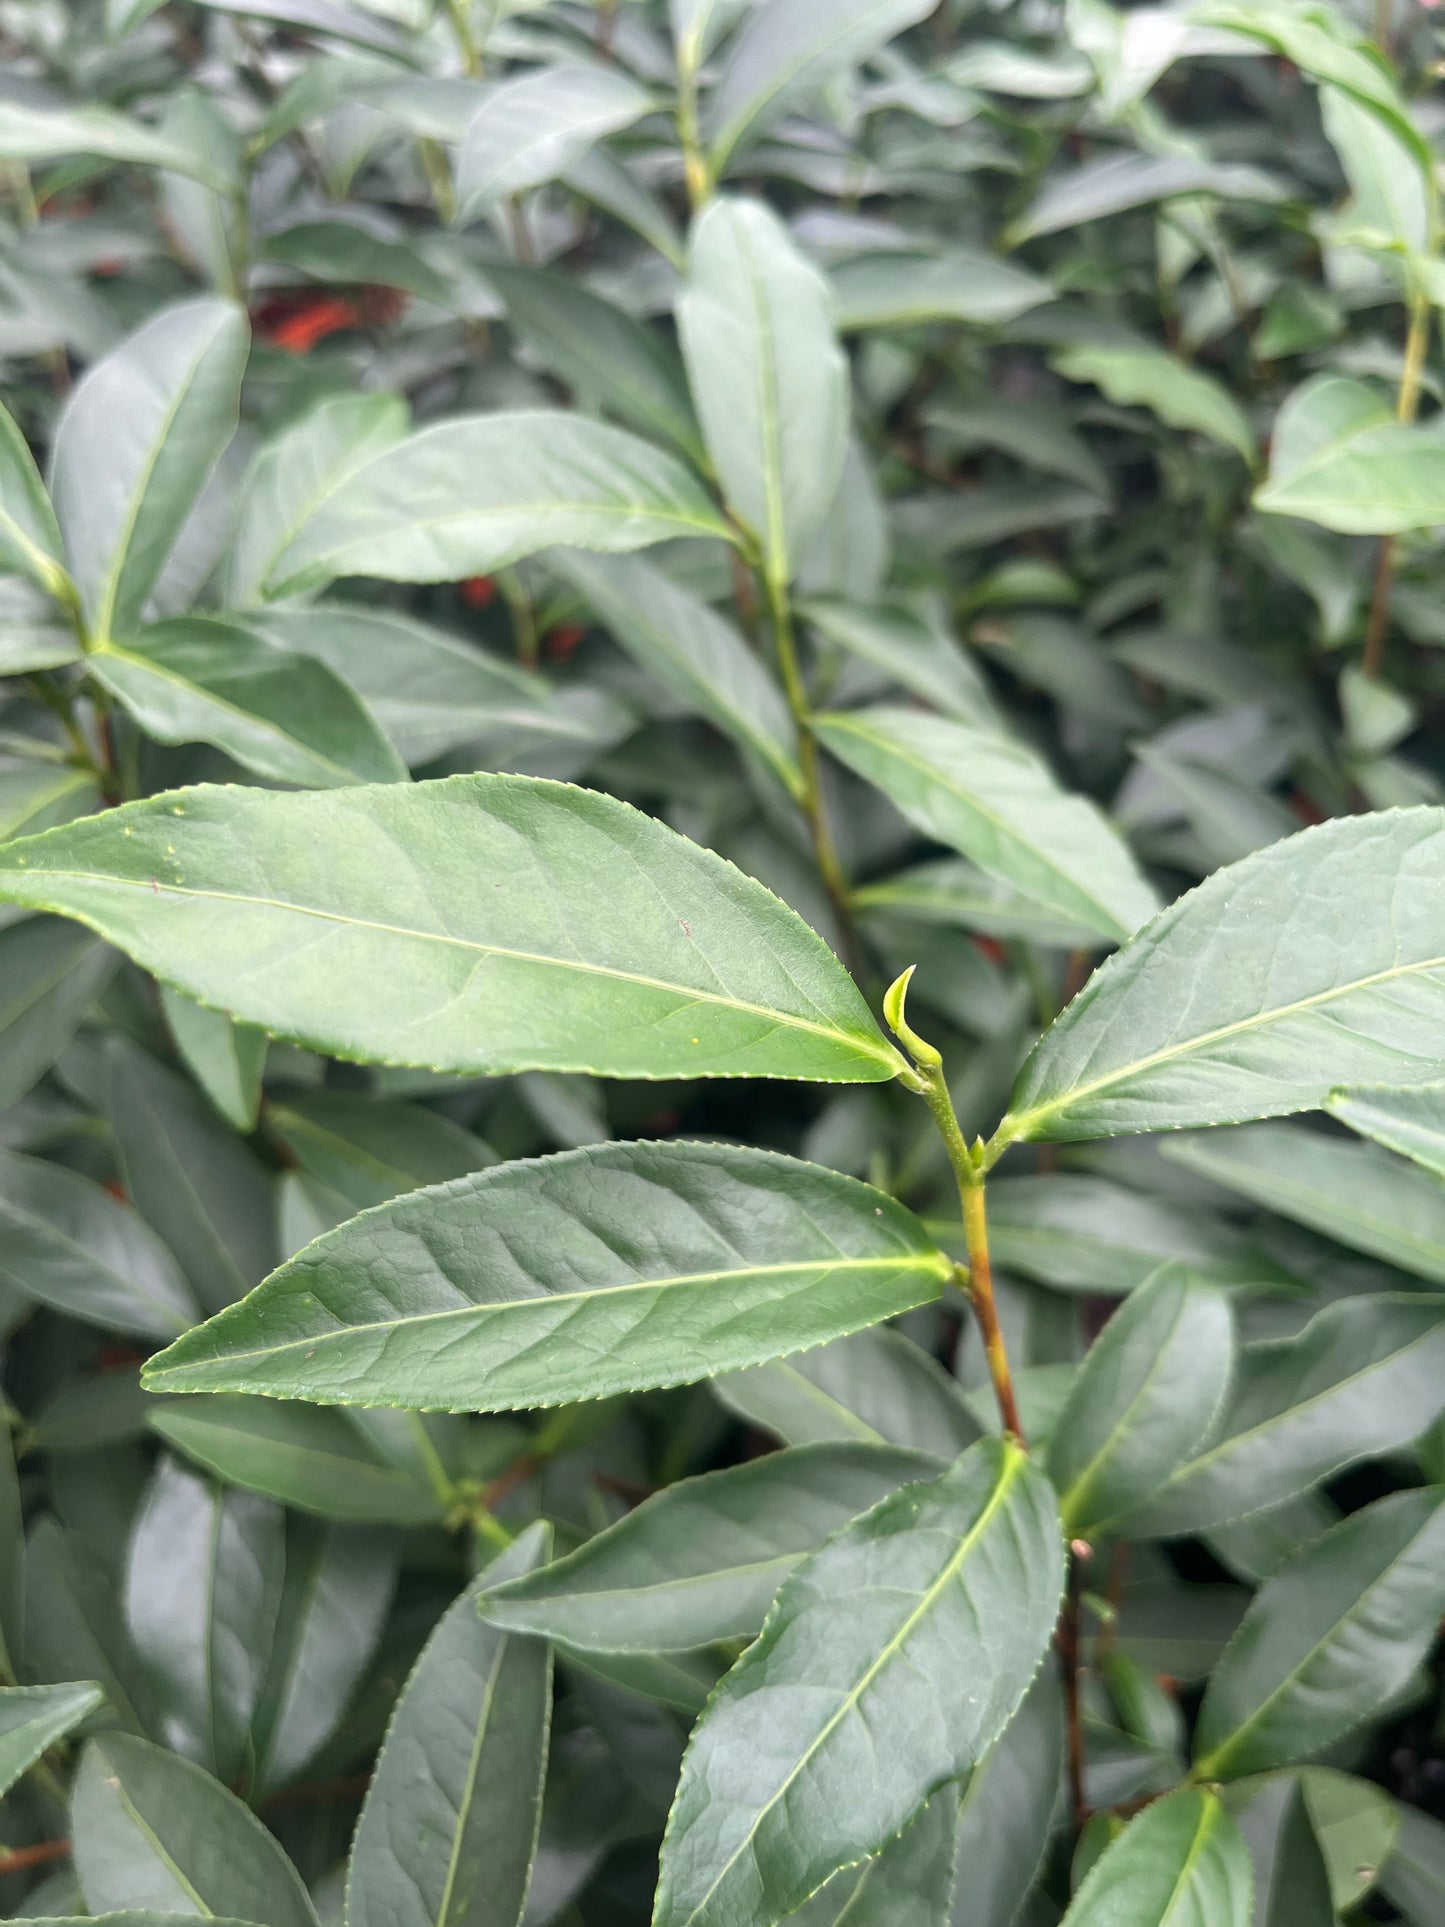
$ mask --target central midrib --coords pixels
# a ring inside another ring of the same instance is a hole
[[[891,1660],[921,1620],[929,1614],[962,1567],[972,1549],[1005,1500],[1025,1462],[1022,1452],[1011,1453],[980,1515],[901,1627],[886,1643],[846,1695],[761,1810],[747,1835],[722,1866],[705,1894],[690,1913],[683,1927],[694,1927],[725,1877],[755,1836],[763,1817],[774,1809],[814,1755],[818,1752],[847,1712],[851,1711],[887,1661]]]
[[[709,1004],[766,1018],[772,1023],[806,1031],[849,1046],[879,1062],[891,1065],[895,1053],[857,1034],[738,998],[582,960],[558,958],[456,936],[389,924],[258,895],[248,896],[239,893],[66,870],[28,871],[26,881],[55,878],[133,890],[186,897],[197,900],[231,902],[258,909],[273,909],[326,923],[462,949],[486,956],[497,956],[549,968],[573,971],[685,996],[690,1002]]]
[[[336,1331],[312,1335],[268,1346],[226,1353],[223,1358],[182,1362],[152,1375],[158,1383],[170,1372],[188,1371],[193,1366],[239,1365],[249,1359],[274,1358],[289,1351],[304,1350],[309,1355],[327,1346],[372,1332],[433,1325],[444,1321],[582,1303],[595,1304],[630,1293],[721,1283],[742,1278],[776,1277],[817,1272],[829,1277],[838,1271],[915,1270],[936,1272],[941,1278],[951,1274],[951,1267],[939,1254],[903,1253],[893,1256],[856,1259],[823,1257],[642,1280],[585,1290],[471,1304],[440,1311],[346,1325]]]

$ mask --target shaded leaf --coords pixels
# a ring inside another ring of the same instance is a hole
[[[477,1599],[489,1587],[527,1571],[546,1558],[550,1529],[539,1523],[489,1565],[448,1611],[429,1640],[395,1710],[362,1811],[348,1868],[346,1903],[347,1927],[514,1927],[522,1919],[540,1817],[551,1702],[551,1657],[544,1642],[510,1636],[481,1622]]]
[[[664,1843],[656,1915],[658,1927],[691,1921],[748,1922],[771,1927],[842,1867],[882,1848],[936,1790],[978,1762],[1017,1710],[1051,1634],[1062,1583],[1062,1544],[1048,1484],[1013,1441],[985,1441],[932,1482],[907,1487],[840,1532],[786,1581],[761,1637],[728,1674],[693,1733]]]
[[[963,853],[985,870],[1055,912],[1115,940],[1126,937],[1153,913],[1157,901],[1124,844],[1089,799],[1063,791],[1033,752],[995,733],[901,709],[879,708],[816,718],[819,739],[853,770],[882,789],[915,828]]]
[[[81,1723],[104,1699],[103,1687],[91,1682],[30,1687],[0,1686],[0,1796],[7,1792],[18,1779],[51,1746]]]
[[[0,932],[0,1112],[18,1102],[63,1052],[116,966],[115,954],[86,934],[47,917],[28,918]]]
[[[1171,427],[1199,432],[1239,453],[1247,463],[1254,459],[1255,439],[1245,413],[1225,386],[1168,352],[1141,344],[1124,347],[1085,344],[1070,347],[1052,356],[1052,366],[1068,380],[1095,383],[1115,404],[1144,406]]]
[[[1054,297],[1051,284],[1010,262],[979,252],[955,249],[947,253],[912,255],[893,251],[854,257],[839,264],[830,273],[839,327],[847,332],[944,320],[998,326]]]
[[[1356,1512],[1288,1560],[1261,1588],[1208,1685],[1195,1734],[1195,1774],[1202,1778],[1232,1778],[1309,1758],[1400,1692],[1432,1644],[1445,1603],[1445,1500],[1437,1489],[1396,1493]]]
[[[1150,1498],[1196,1452],[1211,1431],[1230,1384],[1234,1361],[1233,1325],[1227,1301],[1182,1265],[1165,1265],[1116,1311],[1085,1357],[1049,1443],[1048,1464],[1068,1534],[1086,1538],[1105,1531],[1119,1517]]]
[[[670,1485],[566,1557],[485,1595],[481,1610],[489,1622],[512,1630],[549,1636],[586,1650],[651,1652],[684,1649],[758,1633],[778,1587],[799,1562],[837,1529],[907,1481],[928,1478],[938,1469],[931,1455],[881,1446],[825,1443],[786,1451]]]
[[[1350,1128],[1405,1156],[1439,1177],[1445,1177],[1445,1085],[1427,1084],[1410,1090],[1383,1085],[1348,1087],[1332,1092],[1325,1107]]]
[[[653,105],[649,94],[616,68],[572,64],[541,68],[501,82],[487,93],[466,129],[457,162],[457,199],[460,218],[469,219],[508,197],[558,177],[599,139],[630,125]]]
[[[202,298],[165,309],[87,373],[72,395],[57,425],[51,456],[51,489],[56,513],[91,635],[102,642],[135,624],[175,544],[188,511],[234,431],[249,338],[245,314],[229,302]]]
[[[75,1778],[72,1813],[74,1859],[88,1907],[95,1915],[128,1908],[151,1908],[166,1916],[179,1909],[244,1918],[246,1912],[260,1915],[267,1927],[316,1927],[316,1916],[300,1879],[275,1840],[239,1800],[201,1768],[146,1742],[122,1734],[90,1741]]]

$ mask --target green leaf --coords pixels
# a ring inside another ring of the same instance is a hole
[[[782,1927],[946,1927],[957,1853],[957,1790],[946,1786],[895,1839],[860,1867],[841,1870],[800,1909],[789,1915]]]
[[[398,1702],[358,1823],[347,1874],[346,1927],[516,1927],[523,1914],[540,1818],[551,1702],[551,1661],[545,1642],[510,1636],[482,1623],[477,1600],[490,1587],[535,1568],[546,1559],[551,1530],[540,1522],[488,1566],[447,1612],[430,1638]]]
[[[1052,1666],[1044,1664],[1015,1716],[966,1781],[958,1818],[957,1872],[949,1927],[1014,1927],[1046,1850],[1059,1795],[1064,1744],[1064,1700]]]
[[[0,931],[0,1112],[18,1102],[61,1055],[116,967],[116,954],[83,932],[52,918],[29,918]]]
[[[140,1217],[92,1179],[53,1162],[0,1149],[0,1280],[30,1299],[109,1330],[152,1339],[169,1340],[195,1322],[198,1309],[171,1254]]]
[[[1334,1908],[1328,1872],[1310,1814],[1303,1787],[1297,1780],[1291,1789],[1277,1835],[1267,1894],[1262,1896],[1261,1927],[1336,1927],[1338,1917]]]
[[[1286,399],[1274,426],[1268,479],[1254,496],[1256,506],[1266,512],[1295,516],[1347,534],[1391,534],[1423,528],[1445,520],[1445,434],[1437,423],[1422,425],[1397,421],[1392,405],[1380,390],[1350,378],[1325,374],[1309,378]]]
[[[1095,384],[1117,405],[1142,405],[1171,427],[1198,432],[1237,451],[1248,464],[1254,461],[1256,440],[1244,411],[1221,383],[1169,353],[1144,344],[1115,347],[1098,344],[1083,344],[1066,348],[1051,357],[1053,367],[1068,380]]]
[[[89,1742],[75,1779],[72,1812],[73,1853],[87,1906],[94,1915],[114,1910],[151,1908],[166,1916],[178,1911],[236,1917],[259,1914],[268,1927],[316,1927],[316,1915],[298,1876],[274,1838],[234,1795],[199,1767],[140,1739],[112,1734]]]
[[[853,906],[860,911],[874,910],[923,923],[959,927],[998,937],[1018,937],[1048,945],[1071,948],[1090,948],[1094,934],[1076,923],[1063,919],[1001,881],[962,859],[946,858],[910,867],[907,871],[866,884],[852,893]]]
[[[1433,1927],[1445,1902],[1445,1824],[1402,1802],[1397,1805],[1399,1837],[1381,1872],[1381,1885],[1388,1899],[1404,1914],[1413,1927]]]
[[[284,1102],[268,1103],[267,1127],[309,1177],[335,1195],[344,1217],[420,1187],[462,1177],[498,1161],[487,1145],[444,1116],[425,1107],[340,1092],[288,1091]]]
[[[0,406],[0,568],[14,570],[48,595],[64,594],[68,582],[59,527],[34,459],[16,422],[6,409]]]
[[[1178,1264],[1163,1266],[1116,1311],[1084,1359],[1049,1443],[1048,1465],[1068,1535],[1087,1538],[1106,1531],[1116,1519],[1150,1498],[1203,1445],[1223,1404],[1234,1366],[1234,1331],[1227,1299]]]
[[[1157,900],[1121,839],[1089,799],[1062,791],[1043,762],[1025,747],[993,732],[903,709],[877,708],[816,718],[818,738],[854,771],[881,789],[915,828],[965,854],[987,872],[1054,912],[1116,941],[1126,937],[1154,912]]]
[[[1208,1684],[1195,1735],[1195,1776],[1210,1779],[1234,1778],[1304,1759],[1319,1752],[1403,1690],[1433,1642],[1445,1601],[1445,1497],[1435,1488],[1394,1494],[1350,1516],[1287,1561],[1261,1588]]]
[[[967,723],[993,728],[998,713],[989,686],[971,657],[958,647],[944,622],[898,604],[865,605],[830,597],[809,598],[799,605],[799,614],[827,641],[841,646],[887,672],[889,676],[945,713]]]
[[[246,625],[277,645],[317,657],[352,685],[407,762],[420,765],[464,745],[480,764],[508,768],[539,748],[588,749],[615,741],[626,733],[631,718],[621,705],[586,687],[554,692],[541,677],[491,657],[443,631],[405,615],[330,601],[306,607],[271,608],[250,613]]]
[[[1325,1108],[1352,1129],[1409,1158],[1437,1176],[1445,1178],[1445,1084],[1425,1084],[1410,1090],[1384,1085],[1346,1087],[1331,1093]]]
[[[950,1268],[909,1213],[866,1185],[774,1154],[716,1145],[607,1145],[504,1166],[387,1204],[316,1240],[247,1302],[193,1332],[148,1367],[153,1389],[236,1390],[341,1403],[478,1411],[556,1404],[650,1386],[679,1384],[805,1348],[937,1298]]]
[[[337,1521],[414,1525],[437,1522],[443,1509],[437,1492],[378,1456],[345,1415],[318,1408],[259,1399],[223,1396],[205,1400],[197,1409],[164,1407],[151,1414],[151,1428],[179,1451],[227,1483]]]
[[[85,375],[60,418],[51,452],[51,493],[90,633],[99,642],[135,625],[203,484],[229,441],[236,425],[239,387],[249,345],[245,313],[228,302],[202,298],[165,309]]]
[[[1191,1927],[1206,1920],[1210,1927],[1250,1927],[1253,1911],[1253,1875],[1248,1851],[1235,1823],[1214,1794],[1182,1788],[1137,1814],[1094,1864],[1064,1917],[1068,1927]]]
[[[287,1521],[286,1571],[265,1690],[253,1724],[255,1751],[252,1797],[260,1801],[272,1790],[297,1779],[340,1724],[376,1648],[395,1589],[399,1548],[391,1535],[295,1519]]]
[[[623,1076],[759,1075],[878,1082],[895,1076],[902,1061],[882,1037],[847,974],[800,918],[729,865],[617,800],[541,780],[477,775],[424,784],[287,795],[204,787],[160,797],[0,848],[0,896],[78,915],[164,980],[239,1019],[337,1054],[463,1071],[580,1070]],[[237,875],[236,847],[251,849],[250,875]]]
[[[41,1686],[0,1688],[0,1795],[6,1794],[18,1779],[50,1747],[79,1724],[104,1701],[104,1688],[92,1682]]]
[[[1252,166],[1219,163],[1190,155],[1127,153],[1106,155],[1061,174],[1047,184],[1028,212],[1007,231],[1003,240],[1009,246],[1125,211],[1184,196],[1211,194],[1227,200],[1274,202],[1284,198],[1286,190],[1282,180]]]
[[[750,12],[746,25],[729,46],[708,102],[707,124],[712,170],[720,175],[739,142],[773,122],[800,92],[817,89],[844,70],[863,61],[895,35],[921,20],[932,10],[929,0],[765,0]]]
[[[801,799],[804,786],[798,758],[795,730],[781,689],[736,629],[704,602],[640,559],[589,556],[561,551],[549,559],[550,566],[579,593],[624,649],[662,686],[758,758],[796,801]]]
[[[938,1469],[931,1455],[876,1445],[820,1444],[774,1453],[754,1462],[708,1473],[667,1487],[565,1558],[489,1593],[481,1605],[486,1620],[507,1629],[555,1638],[584,1650],[635,1652],[682,1650],[721,1640],[755,1637],[782,1580],[833,1532],[909,1480],[927,1479]]]
[[[122,1607],[119,1578],[106,1554],[89,1540],[46,1515],[32,1529],[24,1552],[24,1670],[33,1681],[62,1682],[85,1676],[95,1680],[105,1693],[105,1720],[137,1733],[147,1731],[157,1718],[151,1686],[129,1637]]]
[[[1252,1250],[1238,1229],[1215,1213],[1150,1196],[1093,1174],[1060,1173],[994,1180],[988,1191],[989,1239],[993,1259],[1001,1267],[1061,1290],[1117,1294],[1134,1289],[1170,1260],[1179,1260],[1203,1281],[1229,1287],[1283,1284],[1286,1277],[1268,1259]],[[962,1227],[936,1220],[929,1225],[945,1249],[959,1247]]]
[[[209,742],[244,767],[274,781],[318,788],[406,780],[407,770],[356,694],[330,668],[314,658],[277,647],[238,624],[207,617],[192,617],[161,623],[91,652],[88,671],[121,702],[148,736],[170,744]]]
[[[0,106],[0,161],[31,163],[80,156],[155,167],[190,175],[216,186],[224,186],[224,176],[184,144],[177,143],[125,115],[99,104],[74,105],[33,104],[9,97]]]
[[[980,1442],[934,1481],[905,1488],[836,1535],[786,1581],[760,1638],[725,1678],[693,1733],[665,1839],[655,1918],[658,1926],[772,1927],[841,1868],[881,1849],[938,1789],[977,1763],[1003,1730],[1023,1698],[1052,1632],[1062,1581],[1062,1546],[1050,1487],[1015,1443]]]
[[[310,512],[272,566],[267,588],[273,596],[318,587],[339,576],[358,575],[398,581],[446,581],[494,570],[545,548],[568,545],[616,554],[684,535],[731,540],[731,530],[693,475],[672,456],[622,430],[560,411],[535,410],[456,417],[421,429],[344,473]]]
[[[232,1302],[261,1280],[278,1258],[272,1178],[187,1081],[117,1035],[108,1041],[108,1114],[120,1151],[127,1192],[141,1215],[154,1227],[181,1265],[202,1307],[212,1311]]]
[[[724,198],[712,201],[693,225],[685,286],[676,305],[677,323],[698,414],[727,502],[759,539],[769,574],[784,584],[797,572],[826,517],[843,473],[850,410],[847,363],[835,335],[830,291],[820,273],[802,256],[778,218],[759,202]]]
[[[1068,1139],[1239,1122],[1322,1106],[1337,1084],[1383,1078],[1402,1085],[1437,1078],[1445,986],[1445,811],[1421,808],[1336,820],[1278,843],[1211,877],[1170,906],[1137,939],[1104,964],[1036,1046],[1018,1080],[998,1139]]]
[[[457,162],[457,209],[462,220],[473,218],[505,199],[558,177],[599,140],[641,119],[654,104],[651,96],[619,69],[569,64],[542,68],[506,80],[488,91],[467,127]]]
[[[706,454],[678,354],[659,335],[612,302],[560,275],[509,264],[489,263],[485,275],[506,306],[508,322],[532,351],[583,400],[645,434],[672,442],[695,466],[705,466]]]
[[[404,400],[394,395],[348,394],[326,397],[268,441],[251,462],[235,506],[233,531],[223,573],[224,606],[242,610],[265,599],[274,568],[310,517],[353,473],[406,438],[409,417]]]
[[[893,1445],[927,1452],[941,1460],[951,1460],[979,1437],[979,1428],[965,1406],[958,1384],[921,1347],[896,1330],[873,1327],[823,1347],[745,1371],[718,1375],[709,1380],[710,1389],[727,1409],[794,1446],[830,1441]]]
[[[277,1618],[284,1572],[284,1517],[278,1508],[245,1492],[225,1492],[167,1458],[160,1460],[131,1537],[126,1584],[126,1617],[135,1645],[155,1688],[161,1714],[160,1733],[171,1750],[199,1763],[222,1782],[233,1782],[248,1763],[250,1727],[258,1703]]]
[[[233,1023],[225,1013],[208,1009],[167,986],[159,986],[162,1008],[176,1045],[188,1068],[223,1118],[238,1131],[248,1134],[256,1128],[268,1041],[265,1032],[252,1026]]]
[[[1199,1456],[1184,1465],[1126,1524],[1130,1536],[1200,1532],[1283,1502],[1361,1458],[1400,1449],[1417,1437],[1445,1406],[1445,1305],[1439,1294],[1379,1294],[1328,1305],[1294,1338],[1258,1344],[1242,1352],[1232,1397],[1217,1435]]]
[[[1432,249],[1433,195],[1431,179],[1432,165],[1428,151],[1422,155],[1419,132],[1409,126],[1408,108],[1388,118],[1342,90],[1325,86],[1319,95],[1323,125],[1351,188],[1352,198],[1337,218],[1344,231],[1370,236],[1370,244],[1424,254]],[[1396,131],[1401,121],[1409,131],[1405,139]]]
[[[968,249],[953,249],[945,253],[916,255],[891,250],[847,259],[830,271],[839,328],[846,332],[950,320],[983,326],[999,326],[1054,298],[1051,284],[1006,260]]]
[[[1163,1147],[1171,1158],[1269,1209],[1336,1240],[1438,1284],[1445,1284],[1445,1186],[1432,1174],[1406,1164],[1382,1150],[1294,1125],[1265,1123],[1199,1140],[1180,1140]]]

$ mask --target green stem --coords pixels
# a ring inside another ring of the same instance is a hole
[[[508,607],[511,618],[517,661],[523,668],[536,669],[540,661],[540,642],[532,600],[522,580],[510,569],[498,570],[496,580]]]
[[[802,805],[814,851],[817,869],[838,926],[840,945],[850,969],[856,978],[861,970],[861,952],[852,916],[850,893],[827,818],[817,744],[811,728],[811,707],[802,675],[786,582],[769,566],[763,574],[780,675],[796,731],[803,786]]]
[[[709,199],[712,189],[711,172],[701,143],[698,107],[698,73],[695,47],[688,45],[678,49],[678,98],[676,112],[676,123],[683,156],[685,182],[692,213],[697,214]]]
[[[467,0],[448,0],[447,7],[448,15],[465,74],[470,77],[480,76],[482,69],[481,52],[471,27]]]
[[[963,1134],[947,1084],[940,1052],[909,1028],[904,1009],[907,987],[913,973],[911,968],[891,986],[883,1001],[886,1020],[915,1061],[911,1078],[904,1080],[926,1102],[943,1142],[957,1185],[969,1262],[967,1268],[958,1267],[958,1282],[968,1293],[984,1345],[986,1363],[1004,1429],[1026,1446],[993,1288],[987,1226],[986,1201],[981,1141],[970,1147]]]
[[[1395,536],[1381,536],[1377,548],[1369,615],[1361,662],[1362,673],[1368,678],[1377,679],[1383,670],[1397,548]],[[1397,420],[1406,424],[1413,422],[1417,413],[1423,371],[1429,345],[1431,312],[1428,299],[1417,290],[1410,298],[1408,331],[1396,410]]]

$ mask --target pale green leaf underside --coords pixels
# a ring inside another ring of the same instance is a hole
[[[235,1390],[319,1401],[473,1411],[551,1405],[638,1388],[683,1383],[811,1347],[937,1298],[950,1268],[908,1211],[864,1184],[775,1154],[718,1145],[608,1145],[497,1167],[378,1206],[314,1242],[243,1302],[196,1329],[150,1364],[148,1382],[156,1390]]]
[[[574,1070],[627,1077],[770,1076],[874,1082],[894,1077],[903,1061],[882,1037],[847,974],[811,929],[760,885],[631,807],[602,795],[537,779],[476,774],[437,782],[289,795],[213,787],[171,792],[0,850],[0,897],[77,917],[196,1000],[335,1055],[457,1071]]]

